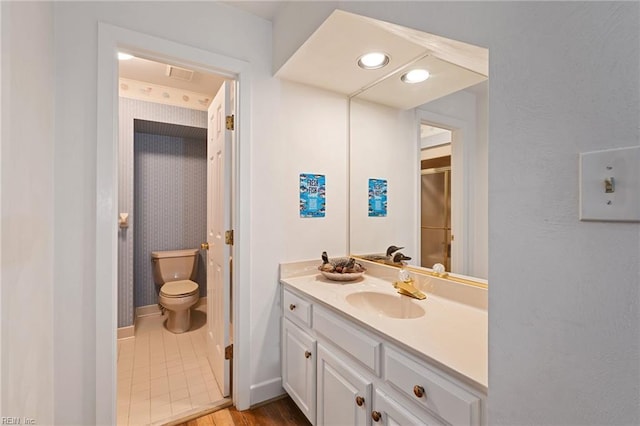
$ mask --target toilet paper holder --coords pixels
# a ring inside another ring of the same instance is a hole
[[[121,228],[128,228],[129,224],[129,214],[127,213],[119,213],[119,217],[118,221],[120,229]]]

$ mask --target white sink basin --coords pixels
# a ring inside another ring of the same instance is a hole
[[[368,291],[358,292],[347,295],[345,299],[351,306],[358,309],[369,313],[391,318],[404,319],[410,319],[422,317],[425,313],[425,309],[417,303],[423,302],[400,294],[394,295],[384,293]]]

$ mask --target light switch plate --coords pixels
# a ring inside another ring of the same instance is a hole
[[[634,147],[597,151],[580,154],[580,220],[609,221],[626,221],[631,222],[640,221],[640,146]]]

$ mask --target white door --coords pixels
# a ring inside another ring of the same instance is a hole
[[[226,116],[232,114],[230,103],[230,83],[225,81],[208,109],[207,157],[208,161],[207,174],[208,178],[207,201],[207,241],[208,245],[207,258],[207,342],[209,361],[223,397],[230,395],[230,360],[225,358],[225,348],[231,344],[230,321],[230,294],[231,290],[230,261],[231,245],[225,244],[225,232],[231,229],[231,197],[231,153],[232,131],[226,129]]]

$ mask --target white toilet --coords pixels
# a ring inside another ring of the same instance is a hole
[[[166,328],[173,333],[182,333],[189,330],[191,322],[191,308],[199,301],[199,286],[194,280],[197,274],[198,249],[188,249],[184,250],[164,251],[151,252],[155,285],[160,286],[158,303],[168,311],[168,319],[166,323]]]

